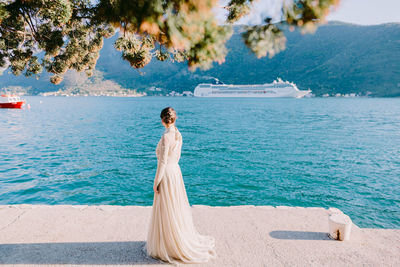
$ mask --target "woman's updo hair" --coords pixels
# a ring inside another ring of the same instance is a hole
[[[163,122],[168,125],[175,122],[177,117],[176,112],[172,107],[165,107],[161,112],[160,117]]]

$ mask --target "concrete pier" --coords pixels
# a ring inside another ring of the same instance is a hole
[[[400,230],[360,228],[353,224],[350,240],[341,242],[329,238],[328,210],[323,208],[280,207],[264,206],[239,206],[223,207],[193,206],[192,211],[196,228],[201,234],[214,236],[216,240],[217,259],[206,264],[189,266],[372,266],[400,266]],[[28,205],[0,205],[0,265],[61,265],[94,266],[114,265],[159,266],[168,264],[147,257],[142,251],[146,236],[151,207],[130,206]]]

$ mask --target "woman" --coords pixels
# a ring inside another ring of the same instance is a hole
[[[182,137],[175,125],[175,121],[177,117],[175,110],[170,107],[163,109],[160,115],[161,121],[165,128],[165,131],[157,145],[156,152],[158,164],[154,182],[154,197],[149,230],[147,238],[146,247],[147,253],[152,257],[157,258],[172,263],[184,262],[185,263],[198,263],[207,262],[210,258],[214,258],[216,254],[214,245],[215,241],[213,237],[200,235],[196,230],[193,224],[191,210],[188,200],[180,168],[178,164],[181,155]]]

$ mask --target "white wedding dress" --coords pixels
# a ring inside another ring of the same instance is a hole
[[[182,138],[181,134],[175,126],[167,128],[159,141],[156,149],[156,153],[158,161],[157,170],[155,177],[155,182],[158,186],[159,194],[154,195],[153,203],[150,222],[146,245],[146,252],[152,257],[157,258],[172,263],[202,263],[216,257],[215,246],[215,240],[213,237],[200,235],[196,230],[193,224],[191,209],[188,200],[182,175],[180,168],[178,164],[181,154]]]

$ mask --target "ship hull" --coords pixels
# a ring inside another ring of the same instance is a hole
[[[4,103],[0,103],[0,108],[9,108],[7,109],[14,108],[19,109],[23,107],[24,101],[18,101],[20,102]]]
[[[306,91],[299,90],[294,86],[281,86],[278,88],[274,88],[268,85],[260,85],[238,86],[227,85],[223,86],[204,85],[200,85],[195,88],[194,96],[199,97],[238,97],[242,98],[246,97],[259,98],[301,98],[310,93],[310,90]]]
[[[305,95],[309,93],[308,91],[304,92],[303,94],[303,92],[296,94],[281,94],[283,95],[265,94],[262,95],[258,94],[223,94],[203,95],[199,95],[196,97],[224,97],[224,98],[228,97],[232,97],[245,98],[243,97],[252,98],[301,98],[305,96]]]

